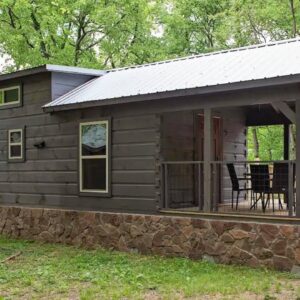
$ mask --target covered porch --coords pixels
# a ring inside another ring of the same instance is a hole
[[[275,98],[267,101],[263,100],[258,96],[254,101],[240,101],[239,105],[232,105],[234,101],[228,106],[219,105],[213,108],[213,103],[207,107],[177,112],[167,112],[162,115],[161,132],[161,194],[160,209],[164,211],[212,213],[218,214],[285,217],[300,218],[300,196],[297,200],[297,178],[300,178],[299,168],[296,162],[299,157],[300,141],[299,133],[294,129],[300,125],[300,104],[297,100],[291,101],[279,100]],[[247,133],[250,126],[269,126],[271,125],[282,126],[280,139],[282,140],[282,154],[279,160],[249,160],[248,155]],[[291,151],[291,126],[295,134],[293,147],[295,151]]]

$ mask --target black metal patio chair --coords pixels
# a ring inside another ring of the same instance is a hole
[[[244,183],[242,187],[241,188],[240,183],[242,180],[245,184],[245,182],[250,179],[246,177],[238,177],[233,163],[229,163],[228,162],[227,167],[232,185],[232,197],[231,206],[233,210],[234,204],[234,192],[238,193],[237,194],[236,199],[236,211],[238,208],[239,200],[239,196],[242,191],[248,192],[246,191],[251,191],[251,188],[246,188]],[[252,195],[251,198],[252,200]]]
[[[251,182],[251,186],[253,193],[255,197],[254,202],[251,206],[250,209],[256,209],[258,203],[261,199],[263,213],[264,212],[265,212],[267,204],[269,203],[270,197],[272,193],[270,182],[269,166],[266,164],[257,165],[255,164],[250,165]],[[274,208],[274,197],[272,197],[273,205]],[[266,202],[265,203],[265,198],[266,194],[267,196]]]
[[[273,168],[273,173],[272,186],[271,188],[273,197],[276,193],[278,197],[278,201],[279,209],[283,209],[283,206],[281,200],[281,195],[284,195],[284,201],[288,207],[289,202],[288,200],[289,196],[288,192],[289,182],[289,164],[287,163],[274,163]],[[295,164],[293,164],[293,185],[294,187],[295,179]],[[295,193],[295,187],[293,190],[293,194]],[[294,202],[293,200],[293,205],[295,206]],[[294,197],[294,195],[290,196]]]

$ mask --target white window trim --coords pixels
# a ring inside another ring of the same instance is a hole
[[[109,147],[110,147],[108,138],[110,129],[109,126],[109,122],[108,120],[104,120],[102,121],[84,122],[80,123],[79,128],[79,167],[80,171],[79,174],[79,178],[80,192],[87,193],[92,193],[107,194],[109,189],[108,184],[109,186],[109,151],[110,151]],[[105,124],[106,126],[106,154],[104,155],[95,155],[83,156],[82,153],[82,127],[88,125],[94,125],[97,124],[101,124],[99,125]],[[84,159],[105,159],[106,161],[106,189],[104,190],[87,189],[83,189],[83,184],[82,175],[83,177],[82,168],[82,163]]]
[[[3,93],[3,95],[5,91],[13,90],[14,89],[18,89],[18,100],[16,101],[5,103],[0,103],[0,106],[10,105],[19,104],[21,103],[21,91],[20,86],[10,86],[12,87],[2,88],[0,89],[0,93]],[[4,98],[4,95],[3,96]]]
[[[22,160],[23,158],[23,146],[24,148],[23,141],[23,129],[10,129],[12,130],[8,130],[8,159],[11,160]],[[11,146],[20,146],[21,150],[21,155],[19,156],[11,156]],[[11,142],[11,134],[16,132],[20,132],[21,133],[21,137],[20,142],[14,143]]]

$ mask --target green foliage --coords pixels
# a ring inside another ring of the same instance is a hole
[[[279,1],[277,0],[237,0],[232,2],[233,4],[231,8],[232,37],[237,45],[242,46],[262,42],[266,42],[270,40],[277,40],[294,37],[299,35],[298,27],[300,26],[300,5],[298,1],[288,0]],[[291,5],[293,5],[293,11]]]
[[[1,0],[0,5],[0,52],[8,54],[12,59],[13,63],[12,68],[16,69],[50,63],[100,68],[110,68],[142,63],[179,56],[238,46],[248,45],[254,43],[299,36],[300,20],[300,2],[293,0],[213,0],[110,0]]]
[[[224,22],[228,16],[229,8],[229,1],[225,0],[217,0],[213,1],[207,0],[175,0],[170,2],[170,6],[169,10],[166,10],[162,18],[165,29],[163,40],[164,40],[167,53],[173,56],[180,55],[196,54],[206,52],[217,49],[226,47],[226,40],[228,37],[229,30],[226,26],[228,22]]]
[[[159,41],[151,33],[154,18],[157,5],[144,0],[117,0],[111,1],[89,0],[55,0],[51,1],[45,0],[2,0],[0,6],[0,22],[1,26],[0,37],[0,44],[3,51],[12,57],[16,68],[38,65],[45,63],[52,63],[101,68],[107,68],[149,61],[159,58]]]
[[[276,160],[283,160],[283,125],[275,125],[273,126],[261,126],[255,127],[257,138],[259,145],[259,150],[258,152],[259,160],[263,161]],[[253,131],[253,127],[249,127],[248,130],[247,140],[248,152],[248,160],[252,161],[256,159],[255,150],[255,145]]]
[[[167,258],[129,254],[100,250],[89,251],[60,245],[49,245],[12,240],[0,237],[0,261],[16,252],[23,251],[15,260],[0,264],[0,298],[9,299],[79,299],[139,299],[156,299],[181,299],[206,295],[205,300],[218,293],[222,299],[232,299],[244,292],[251,292],[254,296],[258,294],[264,294],[280,283],[283,289],[294,280],[290,275],[259,269],[252,269],[243,267],[218,265],[201,261],[193,261],[181,258]]]

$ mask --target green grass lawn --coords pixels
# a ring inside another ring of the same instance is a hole
[[[15,240],[0,237],[0,299],[187,299],[249,299],[257,294],[262,299],[282,299],[286,296],[290,299],[296,299],[300,294],[298,287],[300,281],[291,275],[264,270],[251,269],[243,267],[229,266],[223,266],[201,261],[193,261],[181,258],[165,258],[107,251],[99,249],[91,251],[68,246],[45,244]],[[21,255],[7,261],[3,261],[8,257],[21,251]]]

